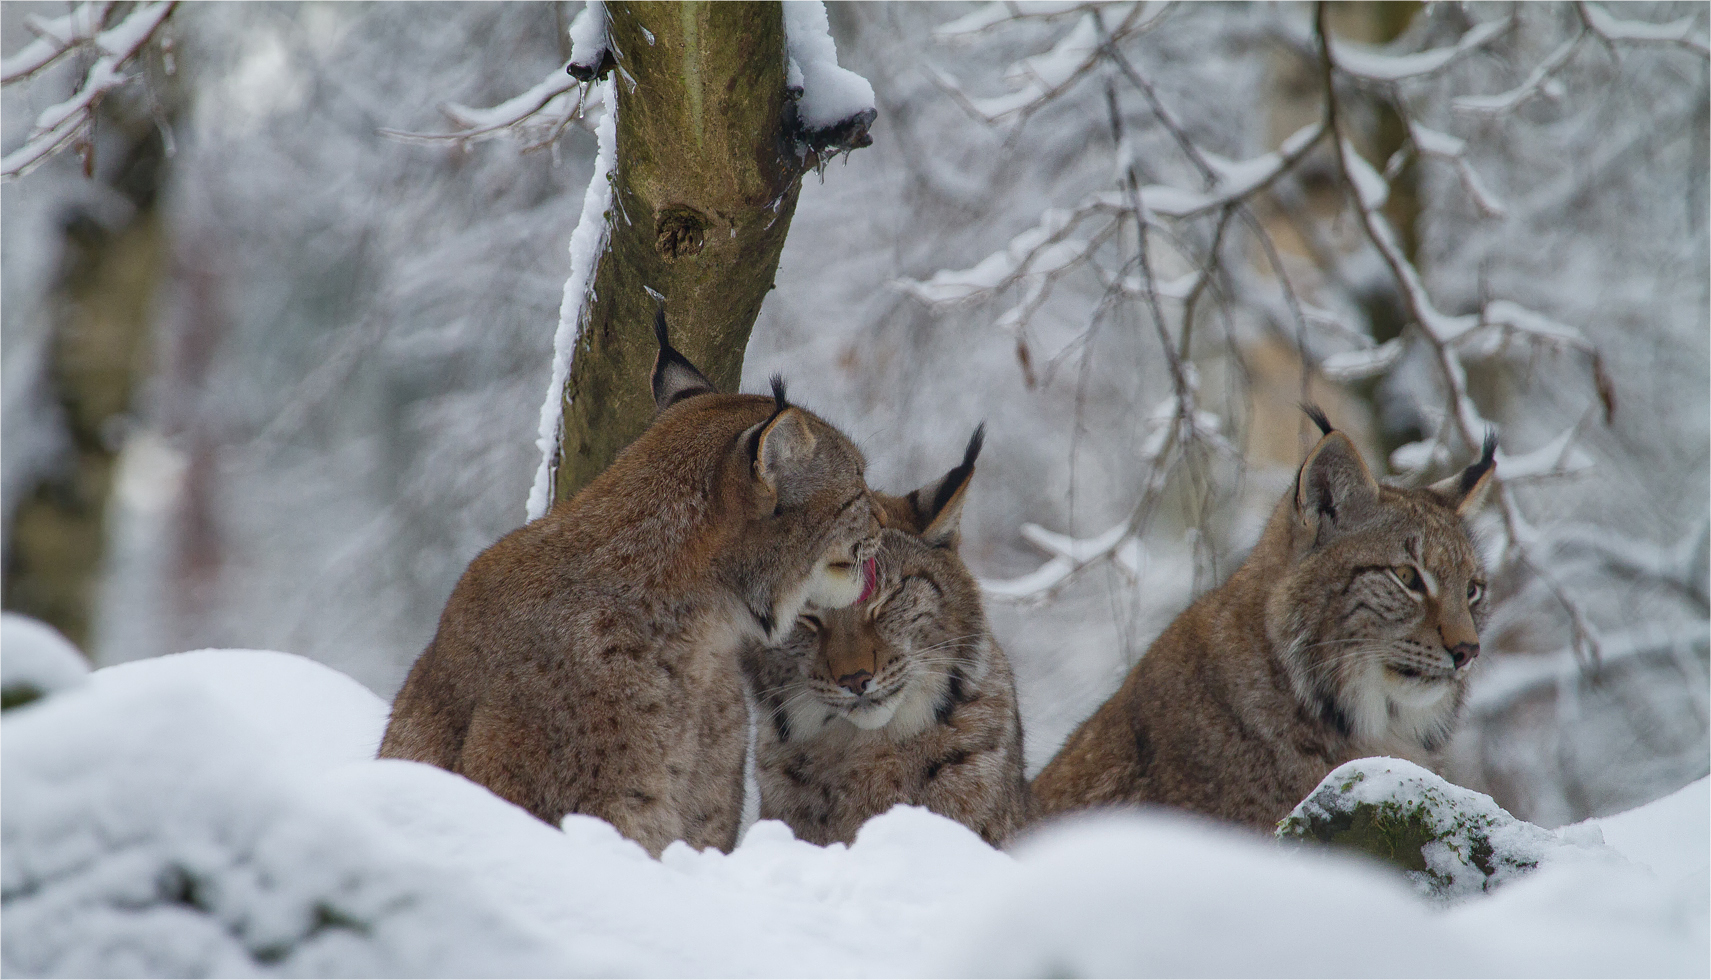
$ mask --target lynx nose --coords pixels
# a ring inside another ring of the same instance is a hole
[[[1456,669],[1460,669],[1472,661],[1479,655],[1480,647],[1478,643],[1471,643],[1463,642],[1455,645],[1449,651]]]
[[[838,685],[855,695],[860,695],[866,692],[873,676],[868,670],[859,670],[853,673],[844,675],[838,678]]]

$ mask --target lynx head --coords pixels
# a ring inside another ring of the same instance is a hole
[[[840,719],[862,730],[882,729],[900,739],[921,731],[956,704],[961,686],[981,675],[987,631],[977,585],[957,554],[961,508],[984,432],[977,428],[961,463],[946,475],[902,497],[879,496],[888,520],[877,559],[878,583],[873,595],[846,609],[805,611],[782,647],[800,671],[784,701],[789,730],[809,735]]]
[[[879,503],[864,482],[865,458],[846,436],[811,412],[789,403],[783,378],[772,378],[772,396],[722,395],[669,341],[663,307],[654,322],[659,349],[651,381],[657,412],[649,431],[667,428],[723,440],[709,491],[720,516],[718,543],[706,557],[716,576],[741,597],[765,641],[775,642],[806,605],[827,609],[845,607],[870,595],[876,584],[873,558],[882,525]]]
[[[1456,477],[1415,491],[1376,483],[1349,437],[1333,429],[1321,411],[1307,408],[1324,435],[1308,455],[1267,530],[1268,543],[1282,550],[1288,567],[1268,588],[1265,630],[1303,704],[1339,730],[1370,740],[1394,739],[1432,751],[1448,739],[1463,697],[1470,667],[1480,652],[1479,631],[1488,616],[1485,573],[1466,524],[1488,489],[1494,468],[1495,434],[1487,436],[1481,458]]]

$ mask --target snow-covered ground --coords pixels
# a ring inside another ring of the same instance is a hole
[[[573,816],[557,831],[464,779],[422,764],[374,760],[387,705],[347,676],[299,656],[259,651],[209,650],[109,667],[81,679],[55,667],[45,699],[5,712],[0,968],[8,975],[641,975],[645,976],[1500,975],[1705,976],[1708,963],[1707,780],[1641,809],[1597,822],[1613,854],[1547,865],[1494,893],[1444,908],[1422,901],[1389,869],[1159,814],[1104,815],[1045,828],[1008,855],[991,849],[959,824],[904,806],[869,823],[852,847],[802,844],[780,822],[755,823],[732,855],[674,845],[657,863],[601,821]],[[32,670],[31,655],[53,647],[6,618],[6,680]]]

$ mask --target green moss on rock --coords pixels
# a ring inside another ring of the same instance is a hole
[[[1421,893],[1443,901],[1488,891],[1532,871],[1564,850],[1588,850],[1565,842],[1549,830],[1521,821],[1500,808],[1490,797],[1461,788],[1412,763],[1394,759],[1364,759],[1349,763],[1335,770],[1277,826],[1277,837],[1284,842],[1315,842],[1368,855],[1400,869]]]

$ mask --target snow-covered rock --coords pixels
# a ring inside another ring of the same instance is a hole
[[[1456,900],[1491,890],[1555,860],[1602,859],[1620,861],[1620,856],[1608,848],[1595,825],[1578,826],[1556,833],[1513,817],[1486,795],[1458,787],[1414,763],[1392,758],[1357,759],[1333,770],[1278,826],[1277,836],[1284,840],[1312,840],[1371,855],[1401,868],[1420,893],[1442,900]]]
[[[27,616],[7,613],[0,616],[0,705],[7,709],[26,704],[48,694],[81,684],[89,671],[86,659],[66,638],[51,626]]]

